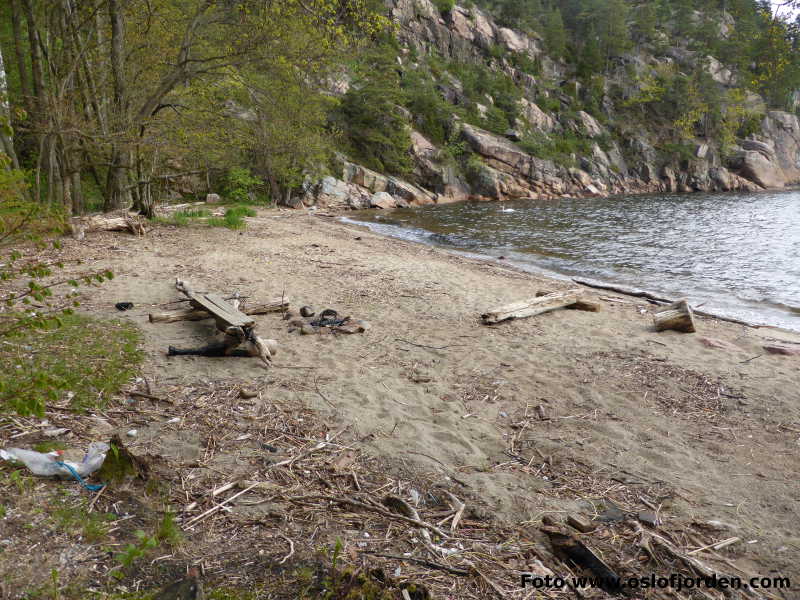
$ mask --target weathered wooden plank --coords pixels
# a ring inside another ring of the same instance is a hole
[[[481,316],[485,324],[495,324],[506,320],[522,318],[533,316],[575,304],[579,302],[582,290],[574,289],[532,298],[499,307],[488,311]]]
[[[162,312],[160,313],[150,313],[149,318],[150,322],[154,323],[163,322],[189,321],[202,320],[212,318],[212,314],[207,311],[193,308]],[[247,315],[256,315],[287,310],[289,308],[290,302],[288,298],[282,297],[262,304],[258,304],[250,306],[246,306],[240,311]]]

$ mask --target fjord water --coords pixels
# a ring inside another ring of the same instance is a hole
[[[381,233],[494,258],[501,257],[527,270],[547,272],[633,287],[671,298],[687,297],[695,305],[708,312],[800,331],[800,190],[773,193],[660,195],[587,199],[523,200],[506,203],[459,203],[385,212],[360,212],[353,219]]]

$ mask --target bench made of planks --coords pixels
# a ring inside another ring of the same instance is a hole
[[[241,344],[246,343],[252,346],[255,355],[259,356],[266,365],[271,365],[271,353],[266,342],[255,334],[255,320],[238,309],[238,306],[226,301],[220,294],[195,292],[186,282],[176,278],[175,287],[187,297],[194,308],[205,311],[214,319],[218,329],[226,334],[226,344],[232,349]]]

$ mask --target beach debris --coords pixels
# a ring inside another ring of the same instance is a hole
[[[647,511],[639,511],[637,515],[638,520],[643,523],[649,526],[653,527],[657,527],[662,523],[655,512]]]
[[[289,332],[299,330],[302,335],[307,335],[329,333],[340,333],[349,334],[362,333],[371,327],[367,321],[351,318],[350,316],[340,317],[337,311],[333,309],[325,309],[314,319],[315,312],[309,307],[302,307],[299,312],[307,314],[299,314],[295,311],[289,310],[284,315],[284,319],[288,320]]]
[[[698,340],[700,343],[708,348],[732,351],[738,351],[742,349],[733,344],[726,341],[708,337],[699,337]]]
[[[70,223],[73,236],[77,239],[83,239],[86,232],[110,231],[127,231],[138,236],[146,234],[146,219],[138,215],[131,213],[127,213],[121,216],[97,215],[82,217],[73,217]]]
[[[800,356],[800,346],[792,347],[787,345],[779,344],[766,344],[762,346],[766,352],[770,354],[790,356]]]
[[[277,341],[261,339],[255,332],[255,321],[248,315],[239,310],[239,298],[234,298],[230,303],[218,294],[196,292],[185,282],[176,277],[175,287],[186,296],[194,309],[207,313],[209,317],[214,319],[218,330],[224,334],[221,338],[202,348],[181,350],[170,346],[167,355],[195,355],[211,357],[230,356],[251,356],[260,358],[266,367],[271,365],[272,356],[277,349]],[[284,304],[285,299],[281,297],[280,306]]]
[[[653,314],[654,323],[656,331],[673,330],[685,333],[694,333],[696,330],[693,312],[686,299],[683,299],[661,308]]]
[[[24,464],[35,475],[46,477],[74,478],[85,487],[92,491],[96,491],[104,487],[85,484],[83,479],[96,472],[103,465],[109,448],[108,444],[101,442],[93,442],[88,447],[81,461],[73,460],[65,460],[64,451],[59,450],[43,453],[28,449],[14,448],[0,449],[0,459]]]
[[[557,292],[545,292],[532,298],[488,310],[481,315],[484,323],[488,325],[499,323],[504,321],[534,316],[562,308],[573,307],[579,310],[589,310],[594,312],[599,310],[598,305],[581,300],[582,290],[576,289]]]
[[[569,515],[566,520],[567,524],[582,533],[589,533],[593,531],[597,528],[597,525],[588,520],[577,515]]]
[[[581,568],[589,570],[598,580],[600,588],[610,593],[617,593],[621,591],[621,579],[611,568],[584,544],[573,535],[560,528],[546,526],[541,529],[549,538],[555,554],[565,562],[569,562]]]

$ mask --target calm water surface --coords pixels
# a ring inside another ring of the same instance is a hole
[[[595,199],[526,200],[507,203],[461,203],[382,213],[378,211],[356,213],[353,219],[381,233],[495,258],[503,257],[527,270],[548,272],[630,286],[671,297],[687,297],[704,310],[800,331],[800,190],[775,193],[642,196]]]

